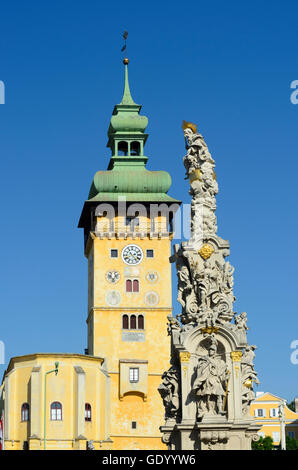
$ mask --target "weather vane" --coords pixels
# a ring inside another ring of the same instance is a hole
[[[124,63],[128,63],[127,54],[127,45],[126,41],[128,36],[128,32],[125,30],[123,34],[124,43],[125,41],[123,48],[122,46],[121,52],[126,51],[125,54],[125,56]]]

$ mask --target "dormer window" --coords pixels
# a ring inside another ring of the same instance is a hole
[[[122,141],[118,143],[118,155],[121,156],[127,156],[128,154],[128,143],[124,141]]]

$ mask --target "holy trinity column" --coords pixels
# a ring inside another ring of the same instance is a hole
[[[218,185],[214,169],[215,163],[201,134],[197,132],[196,125],[183,121],[183,128],[187,152],[183,160],[190,186],[191,204],[191,228],[189,241],[174,246],[174,253],[170,261],[176,263],[178,282],[178,300],[181,305],[181,313],[174,317],[168,315],[168,333],[171,337],[171,367],[163,375],[159,391],[165,407],[165,425],[161,427],[164,441],[170,449],[250,449],[252,439],[257,440],[258,427],[249,413],[249,406],[255,395],[252,385],[259,383],[254,367],[255,345],[249,345],[247,341],[247,316],[245,312],[238,313],[234,311],[233,275],[235,270],[227,259],[229,253],[229,242],[217,236],[216,201]]]

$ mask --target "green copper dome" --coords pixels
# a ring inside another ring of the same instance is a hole
[[[157,195],[166,194],[171,185],[171,177],[166,171],[149,171],[144,169],[140,170],[119,171],[115,170],[107,171],[98,171],[95,175],[89,194],[89,200],[95,198],[95,200],[100,193],[107,201],[108,193],[127,195],[128,199],[133,194],[138,194],[141,198],[145,196],[147,200],[149,193],[152,198],[159,197]]]

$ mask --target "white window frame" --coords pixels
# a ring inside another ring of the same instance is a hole
[[[276,431],[272,432],[273,443],[274,442],[280,442],[280,433],[279,431]],[[278,439],[275,438],[278,437]]]
[[[52,402],[50,406],[50,413],[51,421],[62,421],[62,406],[61,402]],[[57,408],[58,407],[53,408],[52,405],[55,403],[57,403],[61,406]]]
[[[266,417],[266,409],[264,409],[256,408],[255,411],[255,417],[260,418]],[[260,416],[259,411],[263,412],[262,413]]]
[[[137,367],[130,367],[129,370],[129,382],[132,383],[138,383],[139,381],[139,368]]]
[[[270,411],[270,417],[275,418],[277,418],[279,416],[279,412],[278,408],[271,408]]]

